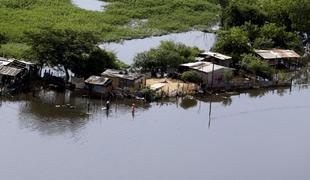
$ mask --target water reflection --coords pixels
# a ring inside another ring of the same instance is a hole
[[[182,98],[180,105],[180,107],[181,107],[186,110],[187,109],[192,108],[196,106],[197,106],[197,100],[193,97],[186,97]]]
[[[0,97],[0,139],[1,143],[0,154],[1,161],[0,166],[2,179],[45,179],[50,176],[54,179],[73,179],[77,180],[90,179],[135,179],[139,180],[176,179],[180,180],[195,179],[213,179],[224,180],[233,178],[238,179],[269,179],[278,180],[307,179],[310,175],[308,168],[310,165],[308,161],[310,145],[308,141],[310,134],[309,130],[310,122],[308,117],[310,106],[310,90],[297,87],[292,87],[292,92],[287,88],[247,91],[239,93],[220,94],[195,97],[196,102],[177,98],[150,103],[140,102],[133,100],[119,100],[111,102],[111,107],[109,112],[102,109],[105,105],[105,101],[83,98],[70,92],[63,94],[50,91],[40,92],[33,98],[32,93],[6,99]],[[84,116],[78,114],[87,112],[86,101],[90,101],[90,115]],[[131,112],[131,104],[136,103],[136,109],[133,120]]]
[[[207,110],[209,115],[209,127],[211,126],[211,122],[214,118],[213,117],[212,108],[213,104],[220,104],[226,107],[233,105],[233,98],[242,95],[244,95],[250,98],[261,98],[264,96],[271,94],[278,94],[279,96],[283,96],[289,92],[289,88],[279,88],[275,89],[263,89],[251,90],[240,93],[228,94],[219,94],[204,96],[199,96],[195,97],[189,96],[181,98],[173,98],[162,100],[157,102],[149,103],[141,101],[131,100],[115,100],[111,101],[110,107],[109,111],[105,108],[106,100],[90,99],[69,91],[65,93],[60,93],[52,91],[41,91],[33,96],[33,93],[25,94],[9,99],[1,99],[0,106],[7,102],[13,103],[17,101],[20,115],[20,124],[21,128],[27,128],[47,135],[62,134],[69,132],[73,134],[78,132],[86,126],[89,121],[96,120],[118,119],[125,116],[129,116],[133,120],[137,117],[143,116],[144,111],[147,111],[153,107],[165,108],[175,104],[176,109],[181,108],[187,111],[197,108],[196,113]],[[136,110],[133,114],[132,110],[132,104],[135,102]],[[208,104],[207,108],[201,104]],[[10,116],[5,114],[4,116]]]
[[[111,101],[110,109],[108,111],[105,107],[105,101],[94,99],[89,99],[68,91],[66,93],[62,93],[53,91],[41,91],[34,95],[32,93],[22,94],[13,98],[0,99],[0,109],[3,104],[7,106],[12,103],[15,107],[11,107],[16,111],[19,111],[19,117],[20,127],[29,129],[32,131],[37,131],[46,135],[58,135],[70,132],[70,133],[75,134],[85,127],[89,121],[94,120],[113,118],[116,119],[121,116],[131,113],[131,106],[133,102],[136,104],[137,115],[151,107],[151,104],[140,101],[130,100],[115,100]],[[10,114],[5,113],[1,115],[5,117],[10,117]]]

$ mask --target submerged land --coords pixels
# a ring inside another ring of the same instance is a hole
[[[101,12],[97,11],[90,11],[79,8],[72,4],[70,0],[28,0],[24,1],[12,0],[0,0],[0,34],[3,33],[9,42],[0,49],[1,54],[18,58],[22,58],[24,51],[29,48],[24,42],[25,32],[36,31],[43,27],[51,27],[62,30],[67,29],[71,29],[78,32],[91,32],[97,36],[102,41],[117,41],[127,39],[140,38],[155,35],[160,35],[175,32],[182,32],[194,29],[205,30],[219,21],[220,6],[214,3],[202,0],[193,0],[189,1],[177,0],[169,1],[171,0],[156,1],[146,0],[134,1],[114,0],[106,1],[111,3],[105,7],[105,11]]]
[[[95,180],[107,179],[112,180],[186,180],[190,179],[245,180],[305,180],[310,178],[309,139],[310,82],[309,44],[310,0],[127,0],[110,0],[103,12],[84,10],[74,5],[68,0],[0,0],[0,160],[0,179]],[[220,29],[213,33],[202,33],[215,23],[220,23]],[[182,43],[178,41],[179,37],[168,33],[190,31],[181,35]],[[137,40],[133,39],[162,34],[167,36]],[[202,45],[193,47],[195,39]],[[125,39],[132,39],[122,44],[117,42]],[[108,49],[103,42],[111,42]],[[119,57],[117,53],[128,52]]]

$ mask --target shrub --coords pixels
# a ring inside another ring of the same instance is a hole
[[[182,73],[181,78],[186,81],[198,84],[201,83],[202,83],[203,80],[202,79],[199,75],[200,74],[198,74],[194,71],[186,71]]]
[[[231,81],[234,75],[233,70],[231,69],[225,69],[223,74],[224,78],[224,80],[228,82]]]
[[[273,76],[274,72],[273,68],[270,67],[268,63],[259,59],[253,55],[251,54],[243,54],[242,56],[242,60],[240,64],[241,68],[256,75],[260,75],[261,76],[270,78]]]

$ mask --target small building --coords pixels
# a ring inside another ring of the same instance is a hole
[[[278,67],[285,66],[283,67],[289,68],[292,66],[296,66],[300,63],[298,62],[301,57],[301,56],[294,51],[293,50],[275,49],[271,49],[269,50],[255,50],[256,54],[261,58],[267,61],[271,65]]]
[[[0,76],[1,84],[4,85],[10,85],[15,84],[19,79],[20,81],[22,74],[21,76],[22,69],[19,69],[12,67],[1,65],[0,66]]]
[[[21,61],[13,59],[0,58],[0,84],[8,86],[15,85],[22,82],[23,78],[24,80],[26,76],[30,76],[34,73],[36,72],[36,64],[24,61]]]
[[[230,67],[232,63],[231,60],[232,62],[232,57],[224,55],[225,54],[222,54],[214,52],[204,52],[198,55],[200,56],[196,58],[196,60],[201,61],[211,62],[215,64],[227,67]]]
[[[231,69],[230,68],[208,62],[196,62],[192,63],[180,64],[180,69],[181,71],[185,71],[192,70],[198,73],[202,79],[204,84],[207,86],[212,84],[213,83],[213,85],[222,83],[224,79],[224,74],[225,70]],[[212,80],[212,75],[213,77],[213,82]]]
[[[108,78],[112,80],[112,85],[113,89],[119,89],[131,92],[134,92],[140,89],[144,86],[145,86],[146,80],[145,76],[141,74],[137,73],[134,73],[126,71],[112,69],[108,69],[102,73],[101,76],[104,77]]]
[[[108,78],[97,76],[90,76],[89,78],[85,80],[85,86],[87,89],[88,90],[93,93],[104,94],[106,94],[112,91],[112,80]]]

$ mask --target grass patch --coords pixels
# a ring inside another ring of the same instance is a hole
[[[26,45],[22,43],[9,43],[2,45],[0,48],[0,56],[10,58],[14,58],[21,59],[25,57],[26,51],[30,49],[29,46]]]
[[[81,32],[92,32],[99,37],[103,41],[114,41],[158,35],[175,32],[187,31],[193,29],[198,29],[202,30],[206,29],[211,25],[219,21],[218,15],[220,10],[219,6],[206,0],[148,0],[107,0],[111,3],[106,7],[106,11],[102,12],[94,12],[81,9],[71,4],[70,0],[0,0],[0,33],[5,34],[10,43],[2,48],[10,55],[19,56],[22,52],[17,52],[13,53],[13,50],[25,49],[19,44],[24,42],[24,32],[29,31],[37,31],[39,28],[52,26],[59,29],[72,29]],[[142,25],[134,28],[128,26],[133,19],[147,19],[148,21]],[[14,47],[10,52],[7,47]]]

